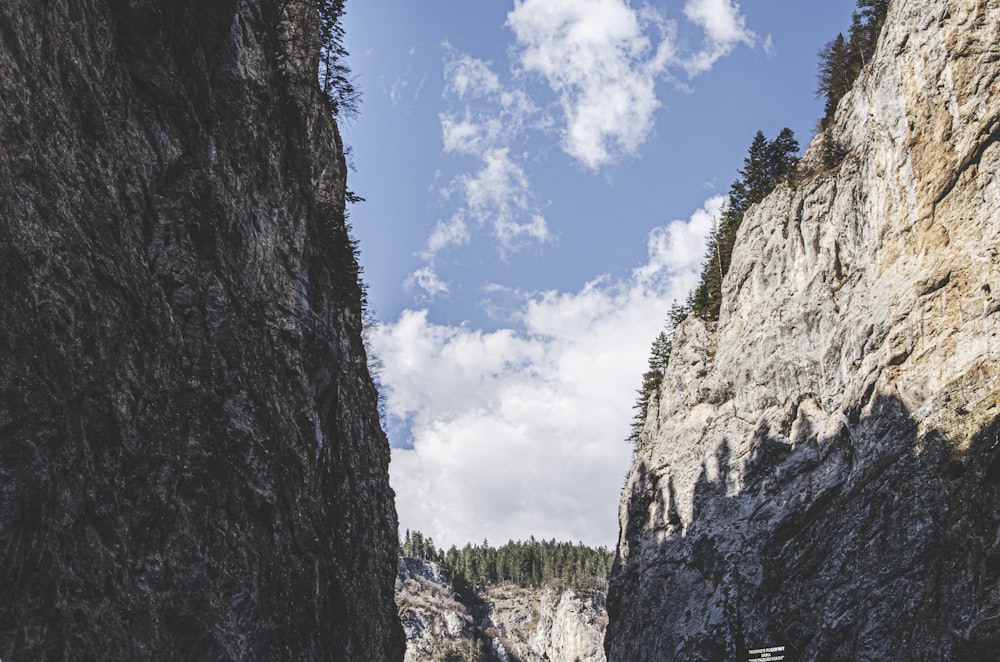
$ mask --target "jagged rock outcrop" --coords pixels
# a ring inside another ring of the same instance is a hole
[[[1000,212],[1000,5],[994,0],[914,0],[892,2],[877,53],[839,106],[830,137],[817,137],[800,166],[806,177],[794,187],[782,185],[745,216],[724,288],[718,325],[690,319],[678,327],[662,388],[650,408],[620,509],[621,535],[609,596],[608,660],[738,660],[747,648],[782,644],[798,660],[992,659],[1000,645]],[[822,170],[822,140],[835,140],[847,153],[839,167]]]
[[[583,597],[571,590],[540,589],[527,591],[503,590],[493,592],[488,596],[489,607],[482,621],[488,632],[493,633],[506,655],[500,656],[503,661],[516,660],[523,662],[604,662],[603,638],[607,624],[606,610],[595,597]]]
[[[346,169],[339,134],[315,81],[318,53],[317,4],[303,0],[8,0],[0,4],[0,634],[2,660],[399,660],[404,644],[393,600],[397,542],[395,510],[387,478],[388,446],[381,430],[361,336],[361,290],[343,213]]]
[[[463,659],[494,660],[501,662],[601,662],[605,660],[603,641],[607,620],[606,611],[597,596],[584,597],[571,590],[556,590],[552,588],[521,588],[509,585],[491,587],[480,596],[468,589],[463,596],[453,591],[449,580],[437,564],[416,559],[400,559],[396,587],[397,602],[407,641],[405,662],[421,662],[459,656]]]
[[[472,657],[471,653],[484,651],[483,638],[477,630],[472,607],[462,602],[461,596],[452,590],[449,579],[442,571],[438,564],[412,558],[399,558],[395,589],[396,599],[406,639],[405,662],[421,662],[444,659],[450,654]]]

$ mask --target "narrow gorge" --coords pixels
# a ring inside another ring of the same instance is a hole
[[[613,662],[747,660],[748,651],[779,646],[793,660],[983,660],[995,658],[1000,637],[1000,260],[1000,6],[995,0],[898,0],[890,4],[877,51],[841,102],[827,131],[813,141],[798,167],[798,175],[748,211],[738,234],[717,323],[692,316],[676,327],[662,385],[652,398],[620,507],[620,541],[609,593],[608,659]],[[833,151],[843,156],[832,168],[823,157]]]
[[[366,294],[346,213],[348,160],[337,122],[337,100],[321,87],[324,57],[344,3],[320,0],[3,0],[0,13],[0,653],[3,662],[43,660],[253,660],[581,662],[714,662],[757,659],[766,648],[794,661],[994,660],[1000,641],[1000,0],[893,0],[871,57],[802,156],[788,129],[781,181],[744,212],[711,314],[688,312],[659,345],[671,348],[635,430],[635,457],[621,494],[617,552],[601,548],[544,540],[437,550],[400,537],[389,473],[390,451],[365,341]],[[567,487],[594,488],[612,462],[598,445],[558,438],[556,427],[606,397],[597,389],[549,401],[529,384],[570,391],[579,382],[606,380],[620,356],[575,341],[591,334],[617,343],[632,317],[603,328],[574,295],[500,283],[501,269],[481,257],[455,259],[498,278],[482,287],[529,307],[562,301],[532,333],[521,310],[518,330],[427,324],[428,310],[408,315],[463,348],[445,386],[419,372],[411,391],[434,390],[442,402],[468,396],[477,414],[503,406],[541,426],[484,434],[508,419],[476,416],[436,419],[414,405],[399,411],[401,433],[468,434],[475,444],[434,447],[444,484],[465,467],[467,483],[502,506],[488,516],[469,498],[467,528],[519,514],[518,525],[601,531],[592,504],[571,503]],[[470,244],[473,222],[493,240],[551,239],[528,176],[503,135],[537,123],[523,143],[566,130],[520,87],[500,88],[529,69],[516,59],[502,76],[445,41],[435,59],[464,113],[424,112],[441,125],[444,152],[484,148],[483,171],[430,176],[441,199],[467,197],[448,225],[433,225],[409,282],[448,292],[432,269],[437,252]],[[660,107],[652,88],[670,79],[667,14],[633,15],[630,2],[612,3],[634,25],[632,65],[649,74],[650,108]],[[618,285],[601,275],[583,288],[609,310],[635,305]],[[617,154],[571,164],[590,176],[648,138],[653,120]],[[648,306],[674,267],[653,262],[638,302]],[[409,70],[385,91],[394,108],[402,90],[418,98],[425,81]],[[552,471],[572,453],[593,456],[570,481]],[[558,509],[536,518],[532,488],[540,483]],[[519,397],[507,401],[484,386],[502,372]],[[477,94],[501,104],[496,118],[463,104]],[[568,147],[554,143],[517,156],[533,164]],[[445,362],[450,344],[415,343],[426,356]],[[536,82],[564,94],[564,80],[535,71]],[[571,334],[561,355],[538,338]],[[454,533],[441,506],[433,526]],[[551,23],[553,4],[529,6]],[[499,243],[503,270],[514,246]],[[754,42],[742,32],[728,48]]]

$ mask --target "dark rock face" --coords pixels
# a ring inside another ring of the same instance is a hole
[[[710,479],[702,472],[695,490],[693,521],[683,532],[675,529],[654,545],[637,525],[624,534],[631,548],[642,553],[642,561],[617,566],[609,598],[609,660],[742,660],[755,648],[785,646],[788,660],[991,660],[1000,644],[1000,549],[995,538],[1000,526],[999,417],[978,432],[965,450],[956,453],[940,430],[921,429],[897,400],[874,401],[870,415],[846,424],[837,438],[810,437],[805,443],[792,444],[787,429],[762,429],[740,492],[727,495],[727,474]],[[641,521],[655,474],[642,465],[630,501],[634,521]],[[727,466],[725,443],[718,449],[720,466]]]
[[[397,541],[395,511],[387,476],[388,453],[361,339],[361,297],[354,254],[344,223],[345,166],[339,135],[316,87],[315,4],[291,0],[6,0],[0,7],[0,655],[5,662],[45,659],[196,660],[401,660],[404,643],[393,599]]]

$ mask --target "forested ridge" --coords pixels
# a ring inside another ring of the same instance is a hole
[[[447,551],[437,548],[432,539],[417,531],[407,530],[400,548],[400,556],[439,563],[452,580],[463,580],[475,588],[480,589],[509,582],[522,587],[537,587],[549,585],[570,588],[585,592],[606,590],[607,579],[615,554],[604,547],[593,548],[579,543],[536,540],[533,536],[526,541],[510,541],[499,547],[494,547],[486,540],[477,545],[468,543],[460,549],[453,545]]]

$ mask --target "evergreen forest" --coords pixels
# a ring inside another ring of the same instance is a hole
[[[524,587],[550,586],[571,588],[584,593],[606,590],[608,577],[615,554],[603,547],[593,548],[577,543],[536,540],[533,536],[526,541],[510,541],[496,549],[485,540],[479,545],[467,544],[460,549],[453,545],[446,551],[436,548],[432,539],[418,531],[407,530],[400,551],[401,556],[439,563],[453,581],[462,580],[477,590],[508,583]]]

